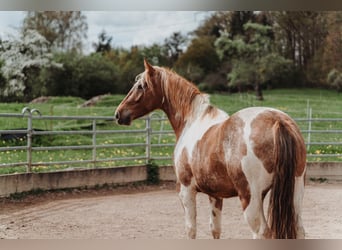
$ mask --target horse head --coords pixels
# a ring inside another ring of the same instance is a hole
[[[151,65],[144,58],[145,71],[136,77],[136,82],[130,90],[127,95],[122,101],[117,108],[115,112],[115,118],[118,124],[123,125],[130,125],[132,121],[149,113],[156,109],[161,108],[164,98],[162,89],[160,84],[161,80],[160,76],[158,73],[158,67],[154,67]]]

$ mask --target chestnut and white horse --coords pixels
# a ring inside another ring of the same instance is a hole
[[[207,96],[199,91],[194,85],[171,70],[151,65],[145,60],[145,71],[137,76],[135,84],[116,110],[115,117],[119,124],[130,125],[133,120],[143,116],[159,108],[166,113],[176,135],[176,144],[174,152],[174,167],[177,178],[177,189],[184,209],[186,231],[189,238],[196,238],[196,192],[202,192],[208,195],[211,207],[210,220],[210,228],[214,238],[219,238],[221,231],[221,215],[223,199],[236,196],[240,199],[245,219],[249,225],[253,234],[253,238],[304,238],[304,230],[301,217],[302,204],[304,189],[304,180],[306,168],[306,151],[304,141],[297,125],[288,115],[276,109],[260,107],[246,108],[230,116],[223,111],[211,105]],[[267,220],[263,210],[263,200],[270,190],[270,199]]]

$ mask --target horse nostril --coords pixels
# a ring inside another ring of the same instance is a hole
[[[114,114],[115,120],[119,120],[120,117],[119,112],[115,112],[115,116]]]

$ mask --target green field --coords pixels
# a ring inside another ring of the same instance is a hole
[[[312,109],[312,118],[342,118],[342,96],[333,91],[316,89],[280,89],[264,91],[265,100],[261,102],[255,99],[254,93],[232,94],[211,94],[211,103],[231,114],[243,108],[253,106],[266,106],[279,109],[287,113],[294,118],[307,118],[309,109]],[[37,109],[44,115],[73,116],[112,116],[116,107],[124,96],[120,95],[110,95],[98,102],[95,106],[83,108],[78,107],[86,100],[72,97],[53,97],[47,103],[41,104],[7,103],[0,103],[0,113],[11,113],[20,114],[24,106]],[[92,150],[58,150],[56,151],[38,151],[33,153],[33,163],[45,162],[79,160],[81,167],[92,167],[92,164],[83,164],[82,160],[91,160]],[[33,146],[92,145],[92,135],[45,135],[34,138]],[[33,127],[37,129],[48,130],[84,130],[91,126],[91,121],[61,120],[56,121],[34,120]],[[98,145],[126,143],[145,143],[145,133],[137,134],[120,133],[114,134],[98,135],[96,141]],[[102,159],[131,156],[132,157],[144,155],[145,147],[119,147],[121,148],[97,149],[97,158]],[[145,121],[139,119],[130,127],[119,126],[110,121],[97,123],[97,128],[103,130],[114,130],[145,129]],[[0,163],[26,162],[26,151],[22,150],[0,152]],[[327,154],[342,153],[342,145],[312,145],[307,152],[311,154]],[[20,128],[25,128],[28,120],[23,118],[2,118],[0,120],[0,130]],[[316,133],[311,135],[311,142],[342,142],[342,134],[334,133]],[[328,122],[315,122],[311,124],[311,130],[342,130],[342,121],[330,121]],[[172,147],[152,147],[152,157],[167,157],[172,155]],[[102,164],[101,167],[125,165],[139,165],[144,164],[144,160],[139,159],[131,161],[116,161]],[[176,138],[172,135],[155,135],[152,139],[152,143],[174,143]],[[0,140],[0,147],[26,145],[26,139],[19,140]],[[34,167],[32,171],[45,171],[69,168],[68,164],[56,166],[46,166],[42,165]],[[170,125],[166,122],[156,121],[152,123],[153,130],[171,130]],[[318,156],[309,158],[310,161],[341,161],[342,157],[324,157]],[[0,173],[9,173],[26,171],[24,166],[22,167],[0,168]],[[308,122],[297,122],[303,131],[308,129]],[[160,164],[170,164],[169,159],[156,162]],[[304,139],[308,140],[308,134],[303,132]]]

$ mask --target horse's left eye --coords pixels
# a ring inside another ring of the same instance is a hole
[[[142,84],[140,84],[137,86],[139,90],[143,90],[143,88]]]

